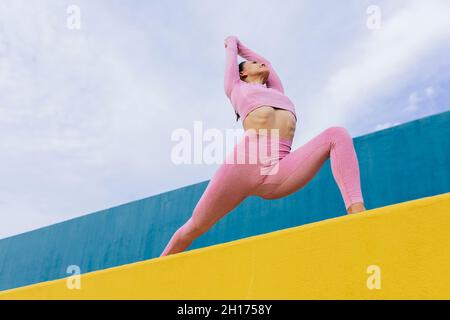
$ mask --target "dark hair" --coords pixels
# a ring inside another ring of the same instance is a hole
[[[241,61],[243,62],[239,63],[239,72],[242,72],[244,68],[244,65],[246,61]]]
[[[243,71],[244,67],[244,65],[246,61],[241,61],[243,62],[239,63],[239,73]],[[236,119],[236,123],[240,117],[240,116],[235,110],[236,117],[237,115]]]

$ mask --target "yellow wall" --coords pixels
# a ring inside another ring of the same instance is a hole
[[[85,274],[81,278],[81,289],[67,289],[67,278],[0,292],[0,299],[432,299],[450,299],[450,193],[440,195],[366,211],[358,214],[341,217],[182,253]],[[380,289],[368,289],[367,280],[375,275],[367,273],[369,265],[379,269]]]

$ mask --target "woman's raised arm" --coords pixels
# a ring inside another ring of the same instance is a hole
[[[267,87],[275,89],[283,93],[284,95],[284,89],[280,79],[269,61],[257,53],[253,51],[247,47],[238,39],[238,55],[248,60],[261,62],[265,64],[269,68],[270,72],[269,76],[266,83]]]
[[[239,71],[237,63],[237,58],[238,50],[237,48],[238,40],[235,36],[230,36],[225,39],[226,59],[225,68],[224,83],[224,87],[226,95],[231,99],[231,93],[233,88],[240,80]]]

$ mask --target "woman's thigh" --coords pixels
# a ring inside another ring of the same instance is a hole
[[[279,161],[277,173],[272,175],[268,175],[254,194],[265,199],[274,199],[283,197],[293,193],[302,188],[316,175],[326,160],[330,157],[331,143],[329,130],[325,130],[302,146],[287,155]]]
[[[261,184],[262,178],[258,164],[246,163],[228,163],[225,161],[214,174],[193,211],[192,218],[196,225],[203,230],[207,230],[225,215],[235,208]],[[234,154],[237,150],[235,145]]]

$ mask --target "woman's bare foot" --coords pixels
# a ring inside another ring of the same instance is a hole
[[[359,203],[355,203],[350,206],[347,211],[349,215],[350,214],[361,212],[366,210],[363,202],[357,202]]]

